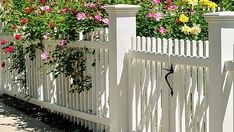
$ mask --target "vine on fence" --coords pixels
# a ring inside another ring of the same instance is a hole
[[[36,56],[36,52],[38,49],[42,51],[41,58],[46,65],[51,68],[46,69],[53,73],[56,79],[62,72],[67,77],[72,77],[71,92],[80,92],[91,89],[91,77],[85,74],[86,68],[86,54],[88,54],[87,49],[71,49],[67,47],[70,41],[77,41],[80,32],[87,33],[94,31],[96,28],[107,27],[109,22],[108,18],[103,6],[106,2],[104,0],[96,1],[89,0],[87,1],[66,1],[43,0],[35,1],[37,0],[19,1],[12,0],[4,1],[1,2],[1,21],[5,22],[5,26],[3,28],[2,33],[6,35],[13,36],[14,41],[8,40],[4,40],[1,42],[2,48],[6,57],[13,65],[7,64],[8,61],[1,62],[3,67],[9,65],[11,71],[18,71],[19,74],[24,74],[21,79],[24,84],[25,89],[26,87],[26,73],[27,71],[25,61],[27,55],[32,62]],[[49,46],[56,47],[55,49],[47,49],[48,45],[43,41],[55,40],[61,40],[60,42]]]

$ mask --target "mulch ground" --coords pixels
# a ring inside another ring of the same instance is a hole
[[[2,95],[0,95],[0,101],[4,103],[6,105],[13,107],[31,117],[44,123],[49,125],[51,127],[57,128],[63,131],[68,132],[92,132],[83,126],[75,124],[69,120],[62,117],[64,116],[53,113],[49,110],[24,101],[16,98],[14,97],[9,96],[5,94]]]

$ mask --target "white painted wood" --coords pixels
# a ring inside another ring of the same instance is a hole
[[[100,50],[96,50],[95,56],[96,66],[96,70],[95,68],[96,74],[96,83],[95,81],[96,85],[96,107],[95,105],[96,109],[96,113],[97,115],[101,115],[101,100],[99,98],[101,94],[100,87]]]
[[[167,48],[169,48],[169,44],[167,39],[163,38],[162,43],[162,53],[166,54],[166,52],[167,54],[169,49]]]
[[[141,36],[141,51],[147,51],[147,38],[143,36],[142,38]]]
[[[136,50],[141,50],[141,38],[142,37],[138,36],[136,38]]]
[[[162,53],[162,40],[159,38],[157,38],[157,42],[156,47],[158,53]]]
[[[109,81],[110,76],[109,75],[109,71],[110,73],[109,68],[109,50],[106,49],[105,52],[105,68],[104,66],[105,70],[105,80],[104,78],[105,82],[105,109],[104,107],[105,111],[105,116],[109,118],[110,117],[109,113],[110,115],[109,108],[110,110],[109,105],[109,97],[110,99],[109,94],[110,90],[109,92],[110,87],[108,86],[110,86]]]
[[[195,57],[181,56],[171,55],[170,58],[170,62],[172,63],[188,65],[200,66],[207,67],[209,66],[209,58],[199,57]],[[128,54],[135,58],[138,58],[146,60],[153,60],[161,62],[165,62],[164,61],[168,62],[168,54],[164,54],[152,53],[151,54],[143,52],[133,51],[132,51]]]
[[[185,55],[185,51],[186,47],[185,49],[186,44],[185,46],[185,41],[184,40],[180,40],[180,46],[179,44],[180,50],[179,55]]]
[[[186,43],[186,53],[184,53],[188,56],[191,56],[192,55],[191,50],[191,41],[187,40],[186,41],[185,45]]]
[[[215,82],[213,83],[209,83],[209,87],[213,89],[209,91],[209,131],[216,132],[229,131],[229,128],[223,128],[222,107],[222,90],[223,86],[222,77],[224,65],[224,62],[233,59],[233,44],[234,40],[229,38],[232,38],[232,34],[234,33],[233,29],[234,27],[234,12],[216,12],[214,13],[208,13],[204,15],[205,20],[208,22],[209,26],[209,43],[210,41],[209,50],[210,65],[209,70],[209,82]],[[230,118],[233,115],[229,115]],[[211,72],[214,71],[216,72]]]
[[[83,112],[80,112],[75,110],[69,109],[65,107],[60,106],[55,104],[53,104],[46,102],[38,101],[37,99],[31,98],[29,101],[29,102],[39,106],[60,112],[61,112],[67,115],[71,115],[72,116],[81,118],[87,120],[98,123],[106,125],[108,125],[109,127],[110,123],[111,123],[109,118],[105,118],[95,115],[88,114]],[[20,94],[18,92],[10,91],[6,90],[6,94],[8,94],[12,96]],[[24,98],[17,96],[16,96],[17,98],[22,99]]]
[[[157,42],[156,38],[151,38],[152,46],[152,52],[156,52],[157,50]]]
[[[163,131],[167,131],[167,132],[171,131],[170,126],[170,120],[169,116],[170,110],[170,93],[168,85],[164,79],[163,77],[166,77],[164,76],[168,73],[164,71],[163,70],[162,76],[161,76],[163,80],[162,83],[162,108],[163,106],[162,115],[162,127]],[[165,63],[162,63],[162,66],[163,68],[167,68]],[[162,70],[161,68],[160,70]]]
[[[174,42],[174,51],[173,51],[175,55],[180,55],[180,44],[178,39],[175,39]]]
[[[110,118],[112,122],[110,126],[110,132],[128,131],[128,110],[127,105],[128,107],[127,94],[128,88],[127,81],[128,83],[127,75],[128,71],[127,70],[127,63],[125,55],[131,47],[131,37],[136,37],[136,14],[140,7],[133,5],[112,5],[104,7],[109,15],[110,24],[109,25],[109,39],[111,44],[110,49],[110,105]],[[126,30],[128,32],[122,32]]]
[[[69,43],[68,47],[73,48],[83,47],[95,49],[99,49],[103,48],[106,49],[110,49],[110,45],[109,42],[105,41],[101,42],[89,41],[85,41],[81,40],[83,41],[76,41]],[[56,41],[52,43],[57,43],[55,42],[59,43]]]
[[[147,37],[146,40],[146,51],[151,52],[152,52],[152,42],[150,37]]]

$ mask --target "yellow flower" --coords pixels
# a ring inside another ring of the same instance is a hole
[[[198,4],[198,0],[188,0],[188,4],[191,4],[193,6]]]
[[[213,2],[209,1],[208,6],[209,8],[214,9],[218,6],[215,2]]]
[[[199,25],[193,24],[193,28],[192,26],[190,33],[193,35],[198,35],[201,31],[200,25],[198,24]]]
[[[184,23],[187,22],[188,22],[189,18],[183,14],[179,16],[179,20]]]
[[[188,3],[190,1],[188,0],[182,0],[182,2]]]
[[[191,28],[185,24],[182,28],[182,32],[184,32],[184,34],[189,35],[191,31]]]
[[[199,3],[201,6],[207,6],[209,4],[209,0],[200,0]]]

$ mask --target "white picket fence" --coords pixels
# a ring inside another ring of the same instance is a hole
[[[43,64],[38,56],[34,61],[27,60],[28,65],[27,80],[28,90],[22,91],[20,84],[16,84],[11,80],[18,77],[18,73],[1,72],[1,84],[4,93],[23,99],[22,93],[33,97],[28,102],[50,109],[75,123],[79,123],[96,132],[108,131],[113,132],[202,132],[232,132],[234,124],[233,111],[233,97],[234,93],[232,84],[234,79],[233,47],[234,40],[232,40],[232,36],[234,27],[234,12],[221,12],[208,14],[204,15],[209,24],[209,41],[197,41],[141,37],[136,37],[136,24],[135,15],[139,7],[126,5],[115,5],[105,7],[110,16],[110,24],[107,38],[107,30],[100,30],[94,34],[101,34],[102,37],[89,41],[82,40],[69,44],[70,48],[78,48],[81,50],[85,47],[91,51],[95,50],[95,54],[87,54],[87,69],[86,74],[91,76],[92,80],[92,87],[90,91],[79,93],[69,93],[70,87],[70,79],[60,75],[58,79],[54,79],[52,74],[48,74],[40,68]],[[166,77],[172,65],[174,72]],[[91,66],[94,61],[96,66]],[[36,54],[41,54],[38,50]],[[170,94],[173,90],[173,96]]]
[[[71,78],[60,75],[56,80],[52,73],[48,74],[49,70],[46,70],[43,62],[40,57],[42,51],[36,50],[36,57],[32,62],[28,56],[26,62],[27,72],[26,74],[27,88],[22,88],[22,84],[15,81],[19,78],[18,72],[14,71],[12,73],[6,70],[11,66],[11,60],[8,60],[7,65],[3,71],[1,78],[3,78],[2,82],[6,93],[20,98],[25,100],[29,99],[29,102],[51,109],[56,111],[56,113],[61,114],[66,118],[75,123],[83,125],[91,130],[98,131],[108,131],[109,105],[108,103],[109,93],[109,46],[105,42],[84,41],[80,40],[68,45],[72,48],[77,48],[80,50],[84,50],[84,47],[94,54],[87,53],[87,59],[86,63],[87,67],[86,74],[92,77],[92,90],[82,92],[81,94],[75,93],[71,93],[71,86]],[[51,45],[52,48],[54,44],[55,45],[59,45],[59,41],[55,42],[45,43],[45,45]],[[81,117],[87,117],[91,118],[90,121],[78,118]],[[104,35],[103,33],[99,33],[98,36]],[[46,101],[46,104],[41,103]],[[100,124],[97,124],[97,119]],[[100,118],[103,121],[99,121]]]

